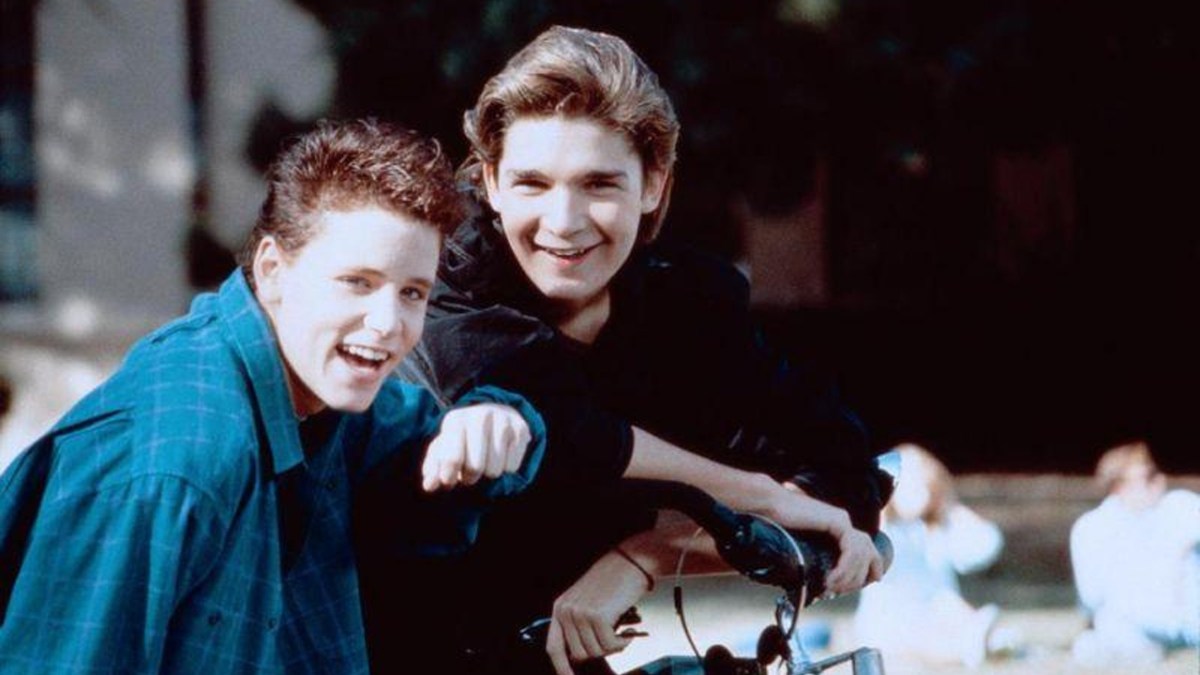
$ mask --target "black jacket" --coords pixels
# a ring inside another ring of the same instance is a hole
[[[452,561],[381,560],[376,551],[363,561],[369,634],[395,635],[381,625],[396,625],[415,603],[442,625],[441,638],[463,632],[468,643],[493,629],[502,633],[550,613],[552,602],[607,549],[653,522],[653,508],[624,499],[614,484],[629,462],[633,424],[684,448],[729,464],[800,482],[810,493],[847,509],[858,527],[875,532],[882,502],[863,427],[826,382],[769,356],[750,320],[747,281],[732,266],[692,251],[653,247],[637,250],[614,279],[611,316],[593,345],[578,344],[541,320],[539,295],[520,271],[501,233],[486,219],[477,219],[463,226],[447,243],[422,342],[401,369],[401,377],[427,385],[441,400],[452,401],[476,384],[491,383],[522,394],[541,411],[547,427],[547,450],[540,475],[528,493],[496,509],[482,527],[478,543],[465,559]],[[420,578],[413,589],[400,581],[401,574]],[[422,590],[437,588],[437,597],[422,598]],[[394,637],[373,652],[398,646]]]

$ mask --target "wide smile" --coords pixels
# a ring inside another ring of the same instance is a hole
[[[583,259],[586,255],[600,246],[601,244],[597,243],[589,246],[568,248],[564,247],[553,247],[541,246],[534,243],[533,247],[535,251],[544,253],[558,260],[565,262],[575,262]]]
[[[391,351],[376,347],[347,343],[341,343],[336,348],[337,354],[356,372],[371,375],[379,374],[392,359],[394,355]]]

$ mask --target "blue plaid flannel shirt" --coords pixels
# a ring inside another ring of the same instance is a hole
[[[407,452],[415,467],[442,414],[431,395],[421,389],[389,379],[370,411],[340,415],[325,444],[305,457],[274,334],[240,271],[215,294],[198,295],[189,314],[160,328],[136,344],[117,373],[75,407],[47,435],[24,452],[0,478],[0,672],[9,673],[365,673],[367,664],[350,524],[353,487],[373,466]],[[439,521],[450,524],[428,542],[429,524],[414,522],[411,532],[396,532],[397,542],[422,555],[467,546],[489,499],[524,489],[536,471],[544,446],[544,428],[538,414],[520,397],[490,387],[478,389],[468,402],[486,400],[514,405],[529,421],[534,439],[522,469],[442,502]],[[300,537],[285,537],[283,522],[301,523]]]

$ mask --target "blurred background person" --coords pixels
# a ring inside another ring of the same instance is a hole
[[[892,566],[881,582],[864,589],[853,620],[857,641],[881,649],[887,658],[931,664],[962,664],[973,667],[983,662],[989,652],[1016,642],[1016,635],[994,630],[999,610],[992,603],[976,609],[962,598],[957,575],[983,570],[996,561],[1005,543],[1000,528],[958,501],[950,472],[931,452],[916,444],[906,443],[896,447],[902,462],[897,490],[883,513],[882,529],[891,537],[895,549]]]
[[[1200,645],[1200,495],[1186,490],[1167,490],[1166,478],[1156,464],[1145,441],[1137,440],[1110,448],[1099,458],[1095,478],[1107,495],[1100,505],[1080,517],[1071,530],[1070,553],[1077,591],[1091,626],[1073,644],[1073,657],[1083,665],[1142,664],[1160,661],[1168,648]]]

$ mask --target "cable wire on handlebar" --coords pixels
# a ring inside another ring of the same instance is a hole
[[[703,527],[698,527],[681,550],[677,565],[673,590],[673,600],[675,609],[685,636],[693,652],[698,659],[702,659],[687,624],[683,608],[682,589],[682,572],[685,559],[693,541],[704,531]]]
[[[802,577],[798,581],[798,597],[793,607],[791,623],[785,632],[784,639],[790,641],[798,622],[799,613],[807,604],[808,587],[807,580],[803,578],[807,573],[809,568],[802,551],[793,536],[783,527],[773,520],[764,516],[757,516],[784,534],[785,538],[789,543],[799,563],[798,567]]]
[[[752,517],[758,518],[781,532],[790,545],[797,560],[801,578],[797,580],[798,596],[793,606],[790,624],[784,633],[784,642],[790,642],[796,628],[800,611],[807,605],[808,585],[805,578],[808,568],[804,555],[794,538],[782,525],[767,517],[757,514]],[[675,610],[688,643],[697,659],[703,660],[688,626],[683,606],[682,574],[686,557],[695,539],[706,530],[699,526],[682,548],[676,567],[673,591],[673,599]],[[782,630],[783,626],[777,626]]]

